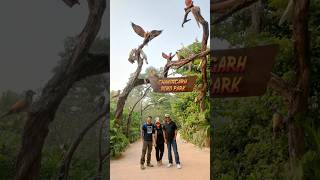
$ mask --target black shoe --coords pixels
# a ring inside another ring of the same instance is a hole
[[[147,166],[150,167],[155,167],[150,163],[148,163]]]

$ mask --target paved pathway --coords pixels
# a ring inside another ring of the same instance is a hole
[[[155,149],[153,148],[152,152],[152,156],[151,163],[155,166],[151,168],[147,167],[145,170],[141,170],[139,164],[141,153],[142,144],[141,140],[138,141],[130,145],[128,149],[124,152],[120,158],[118,159],[111,160],[110,168],[111,180],[210,180],[210,149],[201,149],[197,147],[192,144],[183,142],[179,137],[177,140],[179,153],[182,169],[178,169],[174,166],[170,168],[165,168],[168,163],[167,154],[167,149],[165,146],[165,152],[163,160],[164,165],[160,167],[156,166],[155,153]],[[174,160],[174,154],[173,157]]]

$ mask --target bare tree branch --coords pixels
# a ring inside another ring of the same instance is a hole
[[[182,59],[168,62],[166,65],[167,66],[170,68],[173,68],[178,69],[187,64],[191,62],[192,62],[197,59],[202,58],[210,54],[211,52],[212,54],[212,50],[208,49],[206,50],[201,52],[197,54],[195,54],[189,57]]]
[[[99,130],[98,148],[99,154],[98,152],[99,156],[98,173],[98,179],[102,180],[103,174],[102,176],[103,166],[103,162],[105,158],[105,156],[102,152],[102,145],[103,137],[102,139],[103,133],[104,124],[106,123],[107,119],[108,118],[102,118],[102,119]]]
[[[235,13],[243,9],[248,7],[254,3],[258,1],[259,0],[228,0],[218,3],[211,3],[211,12],[214,13],[219,13],[224,12],[216,18],[211,24],[212,25],[220,23],[225,20],[231,16]]]
[[[68,5],[70,7],[72,7],[76,4],[80,4],[78,0],[63,0],[67,6]]]
[[[145,97],[149,91],[151,87],[152,86],[148,86],[145,90],[141,97],[135,102],[130,111],[128,115],[127,121],[126,132],[126,136],[129,137],[129,133],[131,121],[132,115],[135,108],[140,101],[144,98],[145,98]]]
[[[75,152],[86,134],[96,123],[98,121],[102,118],[107,115],[109,108],[106,108],[102,113],[88,124],[79,134],[70,147],[66,155],[65,155],[61,164],[60,170],[59,177],[60,180],[64,180],[68,179],[69,169],[72,158]]]

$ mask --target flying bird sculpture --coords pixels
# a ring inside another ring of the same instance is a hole
[[[137,35],[138,34],[140,37],[144,38],[144,40],[143,45],[147,45],[149,41],[150,42],[153,39],[158,36],[162,33],[162,30],[153,30],[149,32],[150,31],[145,31],[141,26],[137,25],[132,22],[131,24],[133,29]]]
[[[3,114],[0,118],[1,119],[12,114],[16,114],[21,112],[25,112],[29,110],[29,108],[33,101],[33,97],[35,94],[35,92],[31,90],[28,90],[25,95],[24,99],[19,100],[14,104],[11,107],[7,113]]]
[[[162,53],[162,57],[168,61],[169,62],[172,60],[175,55],[174,53],[172,56],[172,53],[169,53],[168,55],[164,53]]]

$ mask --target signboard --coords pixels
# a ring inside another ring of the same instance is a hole
[[[212,80],[210,90],[211,97],[215,98],[226,97],[238,97],[259,96],[265,93],[267,84],[270,78],[270,73],[274,64],[277,52],[278,52],[278,45],[269,45],[265,46],[261,46],[250,48],[219,50],[213,51],[210,68],[211,76]]]
[[[186,77],[182,77],[166,78],[162,78],[150,77],[148,78],[152,87],[154,91],[154,92],[165,93],[187,92],[192,92],[194,88],[196,79],[196,76],[188,76]]]

